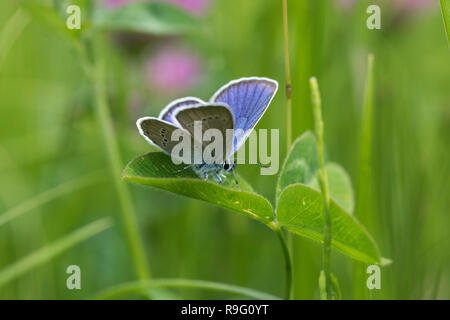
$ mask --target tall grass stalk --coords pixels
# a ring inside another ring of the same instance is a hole
[[[292,89],[294,93],[292,97],[292,120],[295,124],[292,128],[292,135],[294,139],[302,134],[307,130],[313,129],[313,123],[312,108],[309,107],[311,101],[310,96],[309,79],[312,75],[320,76],[321,74],[323,51],[325,20],[325,14],[328,7],[327,1],[303,1],[290,1],[289,8],[295,18],[293,26],[295,36],[292,47],[294,59],[292,61]],[[320,262],[320,251],[311,241],[294,236],[292,239],[292,247],[294,271],[294,299],[311,299],[316,298],[315,293],[317,286],[317,280],[310,275],[315,273]],[[303,258],[308,256],[308,260]]]
[[[359,166],[355,215],[361,223],[370,229],[374,228],[372,192],[372,187],[373,182],[372,175],[372,165],[371,161],[372,155],[373,116],[374,92],[374,58],[373,54],[369,54],[367,61],[367,71],[365,87],[365,92],[363,109],[360,147]],[[365,299],[368,297],[366,283],[366,265],[359,262],[353,262],[353,293],[355,299]]]
[[[13,263],[0,271],[0,287],[24,274],[30,270],[48,261],[66,250],[103,231],[111,226],[112,222],[110,218],[103,218],[82,227],[68,235],[44,247]]]
[[[330,198],[327,173],[325,169],[324,144],[324,124],[322,119],[321,104],[321,99],[317,79],[313,77],[310,81],[311,92],[313,108],[313,112],[315,123],[315,132],[317,140],[317,145],[319,166],[318,175],[323,202],[324,224],[323,262],[323,270],[325,277],[325,282],[326,298],[329,299],[332,297],[331,282],[330,260],[331,248],[331,233],[330,202]]]
[[[440,0],[441,8],[446,32],[448,44],[450,50],[450,0]]]
[[[114,183],[121,208],[122,220],[126,237],[135,269],[137,275],[139,279],[145,279],[151,276],[149,265],[147,261],[143,244],[140,236],[135,211],[128,188],[124,182],[120,179],[122,167],[118,145],[112,122],[106,94],[105,73],[105,63],[101,47],[101,39],[94,39],[100,42],[96,44],[92,74],[93,78],[97,116],[99,122],[105,145]]]
[[[292,92],[291,81],[290,67],[289,44],[289,38],[288,17],[288,13],[287,0],[283,0],[283,20],[284,42],[284,48],[285,58],[284,56],[285,63],[286,95],[287,110],[286,111],[286,140],[287,146],[286,151],[288,154],[292,141],[292,101],[291,96]]]
[[[101,172],[96,172],[82,177],[75,180],[71,181],[61,184],[42,193],[28,200],[22,202],[18,205],[8,210],[4,213],[0,215],[0,226],[1,226],[25,213],[45,204],[53,200],[65,195],[93,184],[99,181],[104,174]]]

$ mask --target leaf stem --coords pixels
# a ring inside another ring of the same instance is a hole
[[[325,169],[324,150],[324,126],[322,118],[320,93],[318,83],[316,78],[312,77],[310,81],[313,108],[313,112],[315,124],[315,131],[317,139],[317,144],[319,167],[318,174],[323,203],[324,213],[324,233],[323,256],[323,270],[325,274],[325,281],[326,295],[327,299],[330,299],[332,295],[330,277],[330,269],[331,235],[330,201],[327,173]]]
[[[122,168],[122,163],[120,157],[119,149],[111,118],[111,116],[107,100],[105,84],[105,63],[99,48],[96,49],[92,72],[97,115],[108,157],[119,202],[121,207],[122,219],[126,237],[138,279],[142,280],[150,277],[150,271],[143,245],[139,232],[135,211],[127,185],[120,179]],[[101,39],[94,39],[98,42],[97,46],[101,46]]]
[[[292,92],[291,81],[290,67],[289,46],[288,16],[287,0],[282,0],[283,6],[283,19],[284,41],[285,67],[286,89],[287,108],[286,119],[287,143],[287,151],[288,153],[292,142],[292,101],[291,96]]]
[[[292,260],[288,245],[284,236],[283,232],[279,226],[277,229],[274,229],[277,235],[281,245],[283,252],[285,260],[286,283],[285,288],[285,299],[287,300],[291,300],[292,298],[292,283],[293,279],[292,274]]]
[[[112,299],[132,293],[136,293],[147,289],[158,288],[182,288],[201,289],[222,292],[236,294],[260,300],[278,300],[281,298],[266,293],[243,287],[227,284],[207,281],[186,279],[156,279],[152,280],[145,280],[125,283],[113,287],[96,296],[96,299],[103,300]]]

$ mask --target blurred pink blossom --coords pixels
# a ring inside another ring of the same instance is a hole
[[[204,13],[207,9],[209,5],[210,0],[166,0],[164,1],[172,3],[175,5],[195,15],[200,15]]]
[[[120,6],[125,4],[134,2],[138,2],[140,0],[103,0],[104,3],[107,7],[112,8]]]
[[[188,89],[194,85],[199,81],[202,71],[202,64],[200,59],[194,54],[186,50],[169,47],[164,47],[157,52],[147,63],[146,68],[146,74],[148,83],[152,88],[154,90],[158,90],[167,93],[179,93]]]
[[[400,9],[405,10],[417,11],[421,9],[424,9],[430,6],[436,0],[393,0],[394,5],[395,5],[400,8]]]

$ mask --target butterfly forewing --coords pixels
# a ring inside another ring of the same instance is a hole
[[[225,105],[214,105],[204,105],[193,107],[188,107],[181,109],[175,113],[175,117],[178,123],[185,129],[198,141],[203,141],[203,150],[212,142],[216,142],[217,137],[211,137],[208,133],[213,132],[208,129],[215,129],[216,133],[220,134],[221,138],[221,147],[222,147],[220,159],[216,158],[215,161],[222,163],[230,153],[232,148],[233,140],[234,118],[231,110]],[[196,134],[196,125],[199,130]],[[202,138],[196,136],[200,133]]]
[[[232,153],[236,152],[246,140],[251,130],[257,123],[269,105],[278,88],[278,82],[267,78],[255,78],[244,78],[233,81],[223,87],[212,97],[211,101],[217,103],[224,103],[229,106],[233,113],[235,121],[235,132],[236,142],[233,147]]]

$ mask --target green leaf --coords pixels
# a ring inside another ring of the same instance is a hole
[[[447,39],[449,47],[450,49],[450,0],[440,0],[441,8],[444,22]]]
[[[0,271],[0,287],[5,284],[15,279],[30,270],[50,260],[61,253],[103,231],[111,226],[112,222],[110,218],[103,218],[91,223],[52,243],[44,247],[13,263]]]
[[[136,158],[129,163],[126,167],[123,174],[123,179],[126,181],[162,189],[170,192],[205,201],[238,212],[269,225],[273,219],[273,210],[269,201],[260,195],[254,192],[250,185],[238,175],[239,186],[236,186],[233,177],[229,175],[222,185],[216,182],[210,181],[203,181],[190,169],[175,174],[173,173],[186,165],[174,165],[169,156],[161,152],[154,152]]]
[[[350,177],[343,167],[336,163],[329,163],[325,165],[325,169],[327,172],[331,198],[337,202],[347,213],[352,213],[354,208],[354,199],[353,190]],[[320,189],[317,174],[311,181],[306,184],[319,191]]]
[[[277,220],[280,225],[290,231],[319,243],[323,243],[323,227],[324,223],[323,214],[323,204],[320,192],[308,186],[301,184],[295,184],[287,187],[282,193],[279,200],[277,210]],[[332,240],[331,246],[346,255],[356,260],[368,263],[382,264],[382,260],[378,249],[375,242],[366,230],[355,218],[344,211],[335,201],[331,200],[330,205]]]
[[[295,140],[287,157],[284,163],[278,180],[277,191],[277,201],[283,190],[288,186],[293,184],[300,183],[313,187],[315,189],[320,190],[317,177],[319,165],[318,164],[318,159],[316,138],[312,132],[308,131]],[[339,164],[333,163],[327,163],[326,167],[331,198],[344,208],[347,212],[353,212],[354,202],[353,190],[350,178],[346,172]]]
[[[285,160],[280,173],[277,185],[276,196],[277,200],[280,196],[282,191],[289,185],[297,183],[305,183],[305,184],[313,179],[318,169],[318,159],[315,135],[309,131],[308,131],[295,140]]]
[[[170,35],[177,34],[192,30],[199,25],[197,20],[182,10],[169,4],[154,2],[138,2],[125,5],[113,10],[106,10],[98,11],[94,21],[94,26],[99,29],[110,31],[123,31],[162,35]]]

